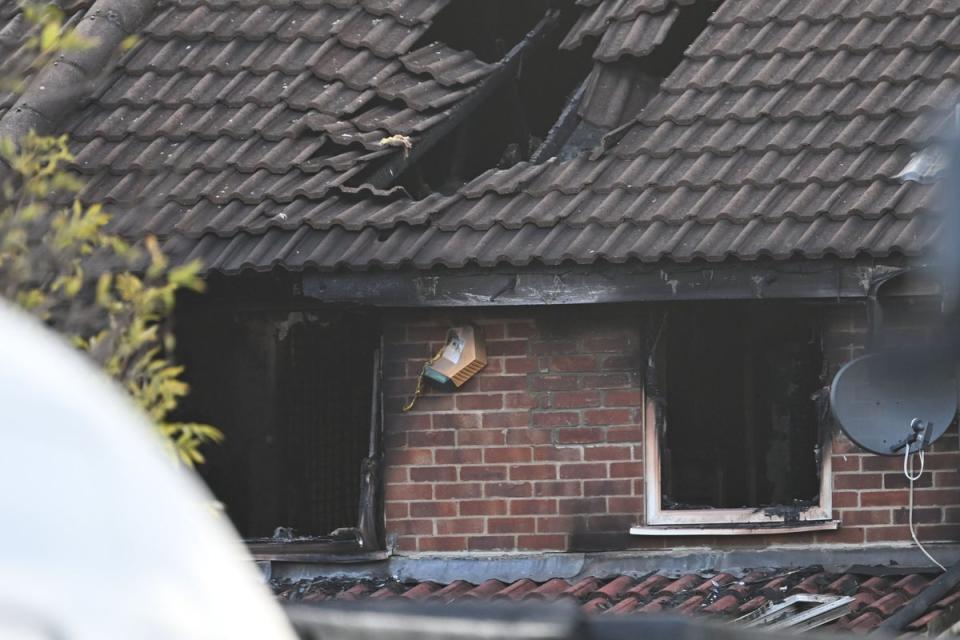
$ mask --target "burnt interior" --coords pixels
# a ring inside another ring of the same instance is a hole
[[[717,303],[675,307],[669,311],[659,358],[661,389],[665,389],[665,412],[661,442],[662,490],[665,508],[733,508],[807,504],[816,501],[819,487],[817,446],[819,441],[817,411],[813,396],[820,386],[822,360],[817,317],[808,306],[772,303]]]
[[[177,418],[215,424],[228,436],[223,444],[205,448],[208,461],[199,470],[241,535],[246,538],[270,538],[281,528],[280,538],[324,536],[337,529],[357,527],[361,497],[361,470],[370,447],[372,387],[378,336],[374,321],[348,312],[285,312],[226,309],[190,311],[189,307],[177,315],[178,358],[186,367],[186,379],[192,389]]]

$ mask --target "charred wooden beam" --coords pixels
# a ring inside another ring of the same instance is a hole
[[[875,260],[850,261],[823,259],[814,261],[729,262],[716,264],[656,265],[581,265],[566,267],[476,269],[384,272],[304,273],[301,280],[302,296],[320,301],[398,307],[511,306],[662,301],[746,299],[866,299],[872,275],[885,270],[911,268],[893,259],[885,263]]]

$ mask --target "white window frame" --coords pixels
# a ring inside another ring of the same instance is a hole
[[[657,430],[657,402],[647,394],[646,385],[643,390],[644,478],[645,511],[644,518],[645,526],[631,527],[631,533],[638,535],[737,535],[789,533],[816,530],[833,530],[838,528],[838,523],[832,519],[832,437],[821,438],[821,458],[819,503],[799,513],[799,522],[792,521],[788,524],[784,516],[766,513],[762,508],[666,509],[662,506],[661,452]],[[775,528],[770,525],[782,525]]]

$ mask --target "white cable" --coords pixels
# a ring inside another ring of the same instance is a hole
[[[928,559],[946,573],[946,568],[929,553],[919,540],[916,533],[913,522],[914,500],[914,481],[919,479],[922,475],[924,470],[924,452],[921,448],[919,452],[920,462],[920,467],[916,475],[912,475],[909,469],[913,467],[910,451],[910,445],[905,446],[904,469],[904,474],[909,482],[909,503],[908,520],[910,532],[913,540],[918,547]]]

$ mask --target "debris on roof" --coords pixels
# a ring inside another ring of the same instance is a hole
[[[950,108],[960,88],[960,7],[949,3],[893,4],[876,0],[867,4],[751,1],[723,3],[638,118],[610,134],[603,154],[535,165],[523,164],[479,176],[449,197],[428,198],[404,208],[391,203],[395,214],[355,228],[318,220],[314,231],[261,225],[254,231],[244,226],[245,214],[218,222],[200,236],[171,238],[170,248],[202,259],[213,269],[229,273],[282,265],[291,270],[447,267],[643,261],[741,260],[906,255],[921,254],[938,229],[932,186],[896,178],[913,153],[936,139],[943,108]]]
[[[874,629],[924,590],[931,580],[920,574],[877,576],[849,573],[829,573],[816,566],[797,570],[754,570],[738,575],[728,573],[688,574],[673,578],[656,572],[642,576],[585,577],[571,580],[556,578],[543,582],[521,579],[508,583],[493,579],[476,584],[460,580],[449,583],[339,580],[324,579],[273,583],[277,598],[290,602],[317,603],[330,600],[390,599],[441,602],[477,600],[506,601],[569,601],[577,603],[585,613],[607,615],[673,612],[688,615],[711,615],[753,626],[771,623],[795,630],[816,628],[842,630],[864,633]],[[939,631],[954,623],[958,617],[954,606],[960,599],[960,591],[955,590],[906,627],[908,631]]]

